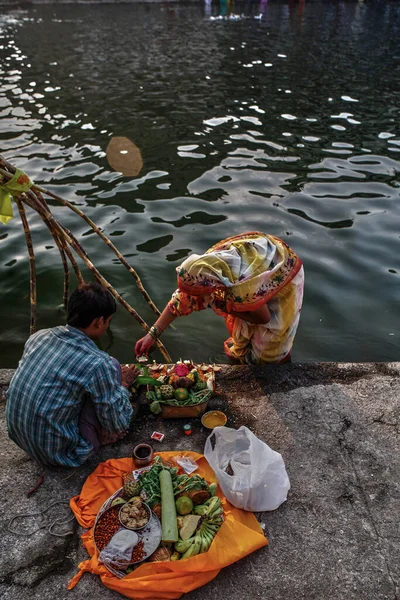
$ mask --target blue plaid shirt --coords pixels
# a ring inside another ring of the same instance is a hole
[[[30,337],[26,343],[22,358],[11,382],[7,395],[6,415],[9,437],[38,462],[53,465],[80,466],[93,450],[93,446],[79,434],[79,417],[84,402],[89,394],[97,416],[102,426],[110,432],[118,433],[128,429],[132,413],[128,390],[118,383],[117,373],[110,356],[97,348],[94,342],[81,331],[68,325],[40,331]]]

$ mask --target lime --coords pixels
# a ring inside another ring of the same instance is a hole
[[[193,503],[191,499],[189,497],[185,496],[180,496],[176,501],[176,510],[179,515],[188,515],[193,509]]]
[[[175,391],[175,399],[179,401],[184,401],[188,399],[189,397],[189,393],[188,389],[184,388],[177,388]]]

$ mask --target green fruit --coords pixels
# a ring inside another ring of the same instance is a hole
[[[186,401],[189,397],[189,392],[187,388],[177,388],[175,391],[174,395],[176,400],[181,401]]]
[[[176,501],[176,510],[179,515],[186,515],[190,513],[193,509],[193,503],[191,499],[189,497],[185,496],[180,496]]]
[[[157,415],[161,413],[162,411],[162,409],[160,404],[157,399],[155,402],[154,400],[150,406],[150,410],[153,414]]]
[[[193,512],[196,516],[197,515],[201,516],[208,512],[208,506],[202,505],[198,505],[194,507]]]
[[[206,382],[201,380],[202,381],[197,382],[193,387],[193,388],[195,391],[199,391],[203,390],[207,388],[207,384]]]
[[[139,482],[135,481],[128,481],[130,482],[124,484],[123,489],[123,493],[125,497],[129,499],[140,494],[141,488],[141,486]]]
[[[209,493],[210,493],[212,497],[217,495],[218,489],[218,484],[216,483],[211,483],[209,487]]]
[[[111,506],[117,506],[115,505],[125,504],[126,502],[127,501],[121,498],[117,498],[113,500]]]
[[[200,553],[201,549],[201,539],[198,535],[193,538],[193,542],[187,551],[182,555],[181,559],[189,558],[193,556],[195,556]]]
[[[194,541],[194,537],[192,537],[184,541],[182,540],[178,540],[180,541],[176,542],[174,548],[176,552],[178,552],[182,554],[186,552],[190,547]]]
[[[170,399],[174,398],[174,393],[175,391],[172,385],[166,384],[165,384],[160,387],[160,391],[162,395],[163,399]]]

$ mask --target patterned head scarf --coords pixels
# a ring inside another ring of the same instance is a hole
[[[245,311],[250,309],[254,310],[261,306],[273,296],[296,275],[300,268],[302,263],[295,253],[282,241],[275,237],[258,232],[249,232],[223,240],[211,248],[203,255],[193,255],[186,259],[177,269],[178,289],[190,295],[204,295],[216,292],[223,292],[227,305],[233,310]]]

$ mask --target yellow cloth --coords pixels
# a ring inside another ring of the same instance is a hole
[[[229,238],[218,243],[201,255],[191,255],[177,269],[178,288],[174,293],[168,305],[170,311],[176,316],[182,316],[211,307],[218,314],[224,318],[231,337],[225,343],[224,348],[227,355],[242,362],[259,363],[282,362],[290,353],[299,320],[303,296],[304,276],[301,260],[289,246],[276,237],[258,232],[248,232]],[[230,314],[255,311],[267,303],[272,317],[268,324],[254,325]]]
[[[3,224],[7,224],[13,217],[13,210],[11,202],[11,196],[20,194],[29,190],[33,183],[25,173],[21,169],[16,169],[14,176],[8,181],[0,184],[0,220]]]
[[[120,579],[113,575],[98,559],[98,552],[95,547],[93,537],[93,526],[98,512],[105,501],[122,486],[122,475],[136,468],[131,458],[112,459],[100,464],[87,479],[79,496],[71,498],[70,505],[80,525],[91,530],[82,535],[83,543],[92,558],[79,564],[79,571],[69,583],[68,589],[72,589],[85,571],[99,575],[104,585],[120,594],[135,600],[144,599],[152,600],[180,598],[182,594],[187,593],[207,583],[216,577],[222,568],[267,545],[267,541],[258,522],[253,514],[233,507],[225,498],[221,497],[225,515],[225,520],[210,547],[209,551],[191,558],[179,561],[144,563],[132,572]],[[215,474],[203,456],[193,452],[183,451],[157,453],[166,462],[178,454],[190,457],[197,462],[198,466],[196,473],[203,477],[210,483],[215,481]]]

